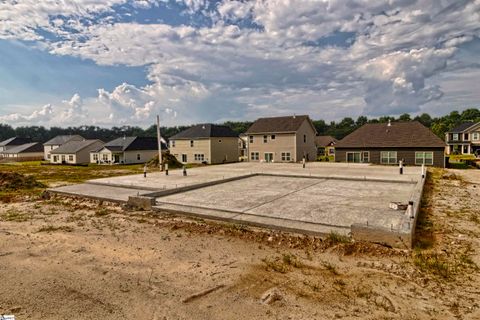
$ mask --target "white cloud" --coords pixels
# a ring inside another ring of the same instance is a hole
[[[72,103],[64,114],[67,119],[95,110],[103,115],[105,123],[148,123],[160,111],[170,122],[193,122],[233,118],[237,119],[285,113],[310,113],[314,117],[332,119],[358,114],[376,115],[420,111],[423,105],[441,101],[444,94],[443,86],[434,80],[443,74],[473,65],[459,62],[458,48],[478,39],[480,35],[480,0],[465,1],[407,0],[374,1],[368,0],[294,0],[222,1],[212,8],[206,0],[176,0],[187,8],[186,14],[198,14],[214,18],[209,26],[126,23],[112,23],[106,18],[90,23],[80,23],[79,17],[91,17],[100,12],[110,12],[112,5],[125,2],[121,0],[102,1],[84,0],[74,5],[48,1],[43,6],[25,0],[2,5],[9,13],[3,22],[0,15],[0,37],[40,40],[37,27],[63,36],[61,40],[44,42],[52,54],[73,56],[92,60],[101,65],[148,66],[149,85],[138,87],[125,83],[109,91],[99,89],[98,96],[78,105]],[[132,6],[142,9],[160,5],[162,1],[148,0],[131,0]],[[49,19],[54,14],[65,15],[67,19]],[[68,34],[65,25],[74,28],[78,33]],[[347,33],[350,40],[342,39],[342,33]]]
[[[26,114],[14,113],[4,116],[0,116],[0,122],[10,123],[15,125],[22,124],[27,124],[25,123],[36,125],[40,124],[44,124],[51,120],[53,116],[53,107],[49,104],[48,104],[37,110],[35,110],[30,114],[24,115]]]

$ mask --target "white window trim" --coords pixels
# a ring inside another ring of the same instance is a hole
[[[472,141],[476,141],[480,140],[480,134],[479,132],[475,132],[473,133],[472,134]]]
[[[348,159],[348,155],[351,154],[356,155],[354,154],[359,154],[360,156],[360,162],[362,158],[362,152],[360,151],[352,151],[350,152],[346,152],[346,162],[349,163],[356,163],[355,161],[349,162]],[[355,156],[353,156],[353,161],[355,158]]]
[[[370,152],[368,151],[363,151],[361,155],[361,162],[364,163],[370,163]],[[365,155],[367,155],[367,161],[365,161]]]
[[[415,165],[420,165],[424,164],[428,166],[433,166],[434,162],[434,152],[432,151],[416,151],[415,154]],[[432,155],[431,159],[431,163],[427,164],[426,161],[427,160],[426,155],[427,153]],[[417,154],[422,154],[422,157],[419,157],[417,158]],[[421,163],[418,163],[417,160],[418,159],[421,160]]]
[[[398,162],[398,155],[397,151],[381,151],[380,154],[380,163],[383,164],[397,164]],[[387,157],[383,157],[382,153],[387,153],[388,155]],[[382,159],[387,158],[387,162],[382,161],[384,160]],[[392,156],[392,155],[394,152],[395,156],[394,158]],[[393,162],[390,160],[392,159],[395,159],[395,161]]]
[[[291,157],[291,152],[281,152],[281,160],[283,161],[290,162],[292,158]]]

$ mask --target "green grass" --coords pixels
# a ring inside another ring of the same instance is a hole
[[[473,155],[466,155],[460,154],[462,155],[448,155],[450,161],[456,162],[460,162],[462,160],[471,160],[475,159],[475,156]]]
[[[333,245],[344,243],[350,243],[351,241],[350,237],[343,235],[341,235],[337,233],[332,231],[326,238],[326,241]]]

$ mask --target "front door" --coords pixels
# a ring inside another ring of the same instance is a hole
[[[264,156],[265,161],[268,162],[272,162],[273,160],[273,153],[265,153]]]
[[[62,155],[61,158],[61,162],[64,163],[65,163],[65,155]]]
[[[114,163],[119,163],[120,161],[120,156],[117,154],[115,154],[114,157]]]

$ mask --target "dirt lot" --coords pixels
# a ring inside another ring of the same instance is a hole
[[[132,212],[113,205],[62,198],[39,200],[36,195],[9,203],[0,203],[0,314],[15,314],[18,319],[332,319],[480,319],[480,232],[480,171],[443,171],[435,170],[428,181],[422,215],[419,220],[417,249],[410,251],[396,250],[373,244],[353,243],[334,235],[324,240],[232,225],[225,225],[164,215],[153,216],[146,212]]]

